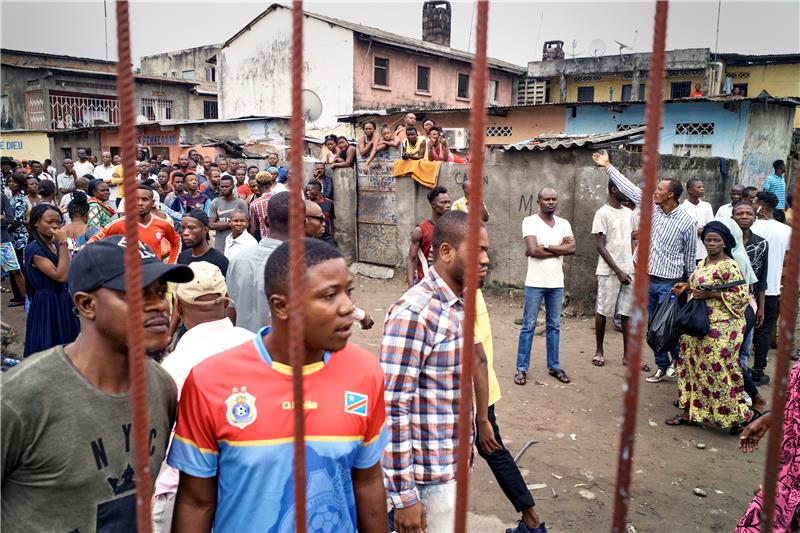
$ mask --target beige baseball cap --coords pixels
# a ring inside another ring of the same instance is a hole
[[[230,300],[224,276],[217,266],[205,261],[191,263],[188,267],[194,272],[194,277],[190,282],[177,285],[176,292],[176,296],[183,302],[193,305],[205,306],[218,304],[222,300]],[[209,295],[216,295],[218,298],[202,300],[200,298]]]

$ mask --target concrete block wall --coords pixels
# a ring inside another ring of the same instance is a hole
[[[608,181],[605,171],[594,166],[589,149],[509,152],[498,150],[488,152],[485,166],[484,195],[490,218],[487,227],[489,233],[491,266],[488,282],[522,287],[527,268],[521,229],[522,219],[538,211],[536,200],[538,192],[545,187],[551,187],[559,191],[559,206],[556,214],[569,220],[577,241],[577,254],[565,259],[565,281],[569,304],[567,312],[593,314],[596,289],[595,269],[598,257],[591,229],[594,213],[606,202]],[[739,175],[736,161],[725,160],[725,175],[721,171],[720,158],[687,158],[672,156],[660,156],[660,178],[677,178],[683,183],[690,178],[697,177],[705,181],[707,199],[715,208],[728,201],[726,193]],[[396,267],[399,275],[404,276],[411,231],[421,221],[431,215],[426,196],[429,189],[422,187],[409,178],[397,178],[395,184],[398,227],[396,249]],[[355,182],[353,170],[339,170],[334,173],[336,190],[337,240],[346,256],[356,258],[355,241],[357,196],[353,186]],[[462,196],[461,184],[468,173],[468,166],[448,163],[442,166],[438,183],[447,188],[453,201]],[[611,151],[612,162],[636,183],[641,179],[641,155],[620,151]]]

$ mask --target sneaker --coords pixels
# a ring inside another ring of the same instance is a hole
[[[531,529],[525,524],[523,520],[519,520],[517,527],[513,528],[508,528],[504,531],[507,533],[548,533],[544,522],[540,522],[539,528]]]
[[[666,375],[666,371],[662,369],[658,368],[654,374],[646,378],[646,382],[651,383],[658,383],[665,379]]]
[[[770,377],[760,370],[753,370],[751,373],[751,377],[754,383],[758,386],[765,385],[770,383]]]
[[[675,361],[672,361],[666,371],[665,376],[668,378],[674,378],[678,376],[678,373],[675,367]]]

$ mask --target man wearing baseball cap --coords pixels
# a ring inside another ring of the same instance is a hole
[[[191,282],[177,285],[176,294],[176,310],[187,330],[176,345],[175,350],[163,361],[163,367],[173,378],[178,388],[179,393],[192,368],[209,357],[249,341],[255,337],[255,333],[240,327],[235,327],[226,314],[230,301],[224,277],[219,268],[211,263],[202,261],[189,264],[195,276]],[[179,475],[178,471],[164,464],[156,482],[153,503],[153,529],[155,533],[170,533],[175,496],[178,487]]]
[[[2,375],[1,427],[2,495],[2,523],[5,531],[131,531],[136,529],[135,469],[131,425],[131,403],[127,337],[129,308],[124,279],[125,239],[119,235],[89,244],[71,261],[68,283],[81,331],[75,342],[53,348],[28,359]],[[162,350],[168,342],[167,282],[186,283],[194,277],[188,266],[163,264],[146,246],[140,244],[141,272],[144,319],[141,337],[146,351]],[[175,415],[177,392],[171,377],[152,360],[146,357],[150,468],[155,473],[163,460]]]

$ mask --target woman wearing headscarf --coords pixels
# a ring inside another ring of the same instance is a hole
[[[738,356],[745,328],[744,312],[748,302],[748,290],[745,284],[728,286],[745,280],[737,263],[732,257],[735,239],[725,224],[719,221],[713,221],[705,225],[702,234],[703,243],[708,254],[692,275],[688,283],[678,283],[673,288],[673,293],[680,294],[689,290],[692,298],[705,300],[707,306],[710,330],[702,339],[683,334],[680,340],[680,355],[676,362],[679,373],[679,406],[684,412],[665,422],[670,425],[710,423],[726,429],[737,430],[753,420],[757,415],[747,405],[744,393],[743,378]]]
[[[27,317],[24,350],[24,357],[58,345],[62,345],[74,341],[79,332],[79,323],[77,317],[73,312],[74,307],[66,284],[69,266],[66,231],[62,228],[63,218],[59,209],[51,204],[37,204],[31,211],[29,226],[29,241],[24,254],[24,264],[27,294],[31,301]]]
[[[89,209],[87,225],[102,229],[113,221],[117,214],[115,209],[108,202],[110,195],[110,189],[108,184],[102,179],[91,180],[88,187],[89,197],[88,203]]]

